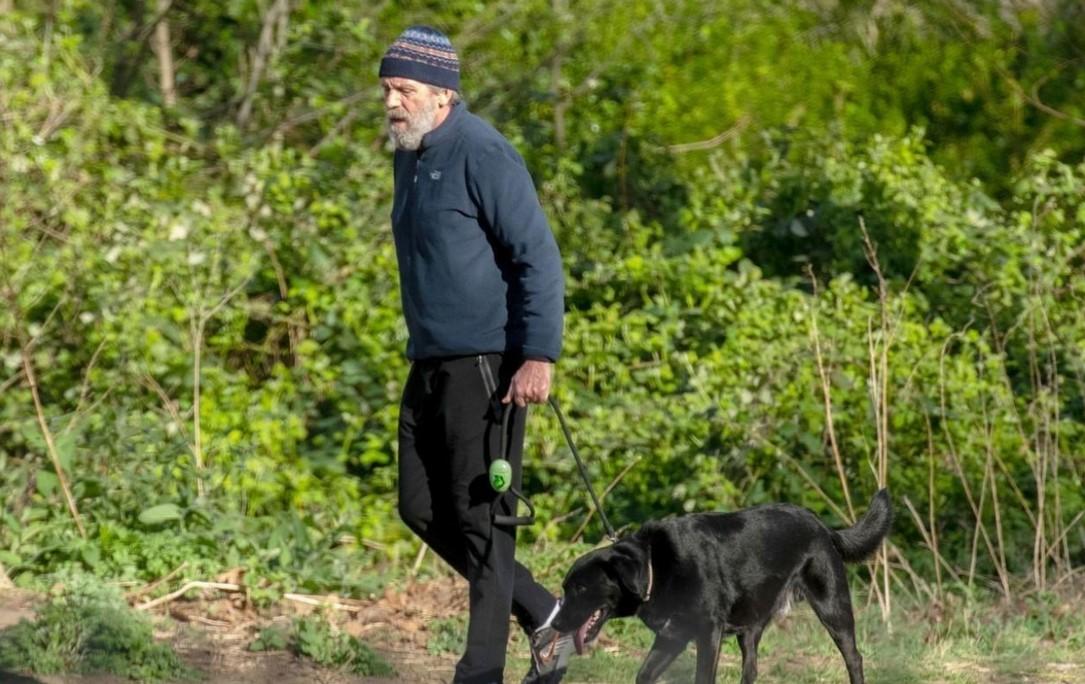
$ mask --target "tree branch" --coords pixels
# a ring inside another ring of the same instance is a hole
[[[241,101],[237,117],[237,125],[243,128],[250,118],[255,94],[267,68],[284,45],[290,8],[290,0],[276,0],[263,16],[261,31],[252,60],[252,66]]]
[[[732,127],[716,135],[709,139],[695,142],[667,145],[666,150],[674,154],[679,154],[694,151],[700,151],[714,148],[735,137],[745,129],[750,123],[752,119],[748,114],[744,114]]]
[[[164,104],[173,107],[176,103],[175,74],[171,45],[171,37],[169,24],[165,16],[173,0],[158,0],[158,13],[159,19],[156,24],[153,42],[153,47],[158,59],[159,71],[159,82]]]
[[[87,535],[64,471],[50,430],[46,421],[31,358],[32,341],[28,341],[21,351],[24,373],[31,392],[40,429],[45,440],[48,452],[61,487],[69,510],[81,536],[85,539]]]
[[[152,20],[144,24],[138,24],[131,30],[123,38],[118,41],[117,48],[119,55],[117,61],[119,65],[115,72],[112,80],[111,89],[112,94],[123,97],[127,92],[135,73],[136,69],[149,45],[148,39],[172,7],[173,0],[166,0],[161,4]],[[136,53],[129,58],[125,57],[126,47],[131,43],[135,43],[138,47]],[[142,14],[142,3],[136,3],[137,10]]]

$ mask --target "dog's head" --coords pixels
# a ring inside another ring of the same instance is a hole
[[[563,596],[561,608],[552,623],[553,629],[562,634],[574,633],[574,643],[578,653],[583,653],[584,648],[598,637],[604,623],[612,617],[625,617],[635,614],[639,606],[649,597],[649,556],[642,544],[634,537],[622,540],[608,547],[592,551],[576,560],[563,582]]]

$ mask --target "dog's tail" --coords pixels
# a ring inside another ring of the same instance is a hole
[[[893,513],[887,489],[881,489],[875,495],[866,514],[852,526],[841,530],[832,530],[831,535],[834,544],[845,562],[858,562],[868,557],[879,547],[891,528]]]

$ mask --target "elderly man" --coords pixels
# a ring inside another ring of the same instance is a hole
[[[395,148],[392,223],[401,280],[401,297],[409,335],[407,354],[412,363],[401,403],[399,423],[399,512],[406,525],[468,581],[470,610],[465,652],[456,667],[455,684],[500,684],[503,680],[510,611],[532,639],[532,668],[523,682],[534,684],[559,682],[572,646],[570,638],[556,638],[549,626],[558,602],[515,558],[515,528],[494,524],[493,512],[514,513],[516,498],[496,494],[488,485],[488,463],[502,455],[512,464],[514,483],[519,484],[527,404],[547,401],[554,364],[560,355],[563,312],[563,276],[559,252],[522,158],[494,128],[467,110],[459,96],[459,59],[447,37],[433,28],[414,25],[401,34],[383,56],[379,70],[390,136]],[[511,411],[507,443],[500,444],[504,411]]]

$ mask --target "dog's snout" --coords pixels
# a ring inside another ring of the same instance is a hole
[[[559,633],[567,633],[573,631],[576,626],[571,624],[566,611],[562,608],[555,616],[551,622],[552,628]]]

